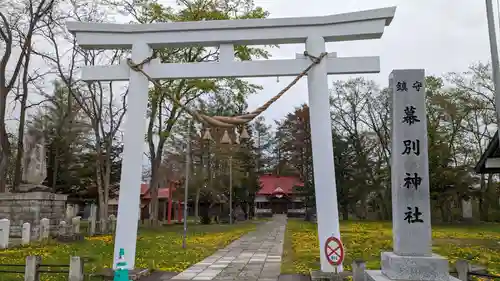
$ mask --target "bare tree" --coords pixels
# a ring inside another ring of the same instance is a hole
[[[161,88],[156,86],[150,93],[150,99],[148,115],[149,123],[146,137],[149,149],[151,172],[150,188],[151,196],[151,212],[150,219],[153,225],[158,224],[158,191],[160,180],[160,168],[163,156],[163,152],[166,142],[170,137],[177,121],[182,115],[186,106],[193,106],[202,97],[211,94],[223,95],[223,92],[231,93],[232,100],[238,99],[242,100],[247,94],[252,93],[259,87],[248,82],[238,79],[200,79],[194,80],[179,79],[162,82]],[[268,16],[265,12],[252,6],[252,1],[239,1],[234,5],[225,5],[230,2],[226,0],[220,1],[180,1],[180,11],[162,5],[155,1],[132,1],[119,1],[113,4],[118,10],[133,17],[134,21],[142,23],[177,21],[190,21],[213,20],[221,19],[220,15],[224,14],[225,19],[230,19],[239,16],[247,18],[256,18]],[[183,48],[168,48],[155,51],[155,55],[160,58],[162,62],[201,62],[216,61],[218,57],[218,48],[208,48],[197,46]],[[235,56],[242,60],[248,60],[254,57],[268,57],[267,52],[257,48],[251,48],[244,46],[237,46]]]
[[[491,70],[491,65],[487,64],[478,63],[470,66],[467,72],[459,73],[450,73],[447,78],[453,85],[456,89],[456,96],[462,102],[461,106],[462,110],[466,110],[468,114],[463,117],[461,129],[467,132],[464,137],[468,146],[473,148],[468,155],[470,158],[470,165],[475,165],[483,153],[488,143],[491,139],[497,126],[493,126],[497,123],[496,116],[496,111]],[[496,191],[496,187],[493,183],[493,174],[481,175],[480,181],[479,206],[480,216],[482,220],[489,220],[488,216],[490,207],[498,207],[498,195]]]
[[[62,21],[58,21],[58,25],[46,29],[44,36],[51,46],[50,52],[38,50],[33,52],[45,59],[50,66],[54,69],[58,77],[67,87],[71,97],[83,111],[88,119],[89,125],[92,129],[97,168],[95,182],[98,192],[99,215],[101,222],[105,221],[107,216],[111,167],[111,151],[114,142],[118,141],[118,132],[126,111],[126,95],[128,90],[117,86],[110,82],[105,82],[84,83],[75,78],[74,74],[82,65],[93,65],[102,63],[111,64],[115,63],[122,58],[123,51],[91,51],[80,49],[72,36],[66,33]],[[69,19],[77,21],[106,21],[106,15],[102,13],[103,7],[94,1],[75,1],[71,3],[70,11],[59,18]],[[101,223],[101,228],[105,227],[105,223]]]
[[[19,75],[22,73],[24,83],[28,83],[28,77],[27,70],[29,67],[33,38],[38,31],[44,28],[46,24],[51,22],[46,20],[51,14],[55,6],[55,0],[26,0],[19,2],[15,2],[11,1],[2,3],[2,11],[0,11],[0,38],[4,51],[0,61],[0,168],[0,192],[6,191],[6,173],[11,151],[11,144],[9,140],[6,125],[6,114],[8,97],[19,78]],[[22,146],[22,137],[18,141],[18,146]],[[9,76],[9,66],[13,67],[13,69]],[[15,55],[17,50],[18,56]],[[24,73],[21,71],[25,69]]]
[[[352,183],[351,188],[355,202],[351,202],[357,204],[361,207],[358,215],[362,217],[366,217],[368,211],[366,202],[370,191],[367,186],[373,186],[377,181],[376,176],[379,172],[373,164],[372,152],[379,147],[375,140],[374,134],[370,131],[366,125],[367,113],[370,106],[370,96],[379,91],[374,82],[363,78],[356,78],[345,81],[338,81],[333,84],[331,103],[332,113],[332,123],[335,129],[348,140],[348,142],[353,149],[356,158],[352,167],[360,173]],[[351,207],[356,211],[355,205]]]

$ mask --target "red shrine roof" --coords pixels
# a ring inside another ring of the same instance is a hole
[[[259,176],[259,180],[261,188],[257,193],[257,195],[263,195],[284,194],[289,195],[294,193],[294,187],[300,186],[304,185],[302,181],[297,177],[293,176],[280,176],[267,174]]]
[[[151,199],[151,194],[149,188],[149,184],[141,184],[141,197],[144,199]],[[167,187],[163,187],[158,189],[158,198],[165,199],[169,198],[169,189],[171,189]],[[172,191],[174,191],[177,189],[174,187],[173,186]]]

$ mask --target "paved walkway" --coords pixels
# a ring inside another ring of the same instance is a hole
[[[277,281],[280,274],[281,260],[286,223],[287,219],[285,215],[275,215],[272,220],[258,226],[256,231],[246,234],[223,249],[218,251],[213,255],[198,263],[192,266],[185,271],[172,278],[174,280],[223,280],[227,281],[232,280],[259,281]]]

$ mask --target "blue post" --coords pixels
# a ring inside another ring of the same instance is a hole
[[[119,256],[118,260],[116,264],[116,269],[114,272],[114,277],[113,281],[130,281],[129,278],[129,271],[127,267],[127,263],[125,259],[124,249],[120,248],[119,252]]]

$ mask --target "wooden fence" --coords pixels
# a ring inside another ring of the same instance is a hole
[[[27,256],[25,264],[0,264],[0,268],[10,268],[8,269],[0,269],[0,274],[20,274],[24,275],[24,281],[40,281],[40,274],[51,275],[62,274],[68,276],[68,281],[84,281],[84,267],[83,260],[79,257],[75,256],[70,258],[69,264],[43,264],[41,256]]]

